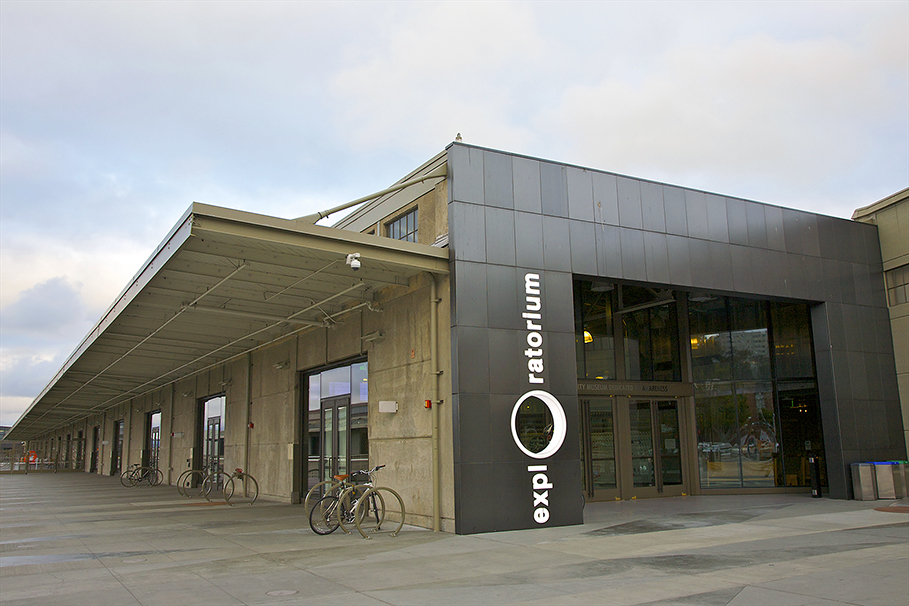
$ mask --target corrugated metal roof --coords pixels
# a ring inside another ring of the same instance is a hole
[[[412,276],[425,271],[441,274],[448,273],[448,250],[409,242],[194,203],[123,292],[11,430],[7,439],[28,440],[97,413],[308,326],[329,326],[353,309],[369,305],[376,290],[393,284],[406,285]],[[362,268],[355,272],[345,262],[349,253],[359,253]]]

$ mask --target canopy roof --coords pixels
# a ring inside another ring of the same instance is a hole
[[[9,432],[8,440],[28,440],[107,409],[308,326],[330,326],[352,310],[369,306],[376,290],[391,285],[406,285],[418,272],[448,273],[448,250],[431,246],[194,203],[110,308]],[[359,253],[362,268],[355,272],[345,261],[350,253]]]

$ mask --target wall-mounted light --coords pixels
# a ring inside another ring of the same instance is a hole
[[[289,362],[285,361],[277,363],[272,367],[276,370],[282,370],[288,367],[289,366]]]
[[[194,394],[192,392],[186,391],[188,392],[183,392],[182,395],[184,397],[190,397]]]
[[[376,342],[384,340],[385,336],[384,332],[375,331],[361,337],[361,340],[365,342]]]

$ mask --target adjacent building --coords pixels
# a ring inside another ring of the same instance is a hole
[[[82,438],[81,470],[113,475],[134,461],[157,465],[171,484],[187,468],[241,467],[257,477],[262,498],[298,503],[310,486],[333,474],[385,463],[378,480],[403,495],[410,524],[463,533],[581,523],[584,501],[702,494],[807,491],[814,480],[830,498],[851,497],[850,463],[906,458],[894,345],[888,296],[890,253],[876,226],[453,142],[447,149],[364,203],[333,227],[314,225],[319,216],[288,220],[194,203],[12,430],[10,436],[51,459]],[[909,223],[897,222],[891,231],[905,249]]]

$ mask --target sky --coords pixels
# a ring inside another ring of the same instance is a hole
[[[11,425],[26,409],[193,201],[293,219],[385,188],[446,147],[459,132],[467,143],[841,217],[909,186],[909,2],[721,2],[219,2],[105,2],[1,0],[0,5],[0,425]]]

